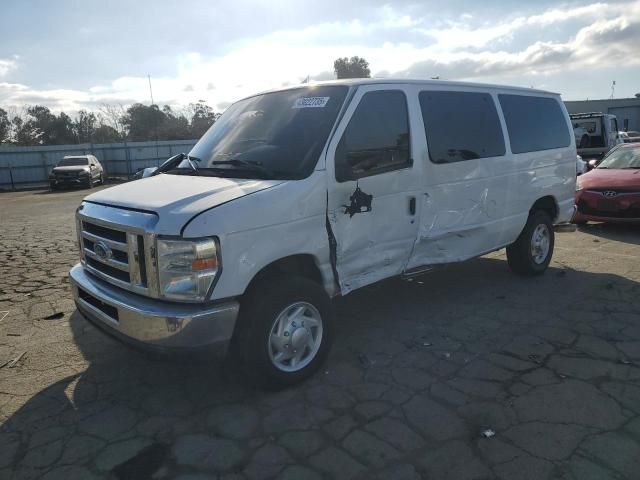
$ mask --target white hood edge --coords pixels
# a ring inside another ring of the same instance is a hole
[[[184,224],[194,216],[203,211],[249,194],[275,186],[284,182],[283,180],[240,179],[213,177],[162,174],[155,176],[118,185],[90,195],[83,200],[110,206],[128,208],[158,213],[159,219],[156,229],[157,233],[177,235]]]

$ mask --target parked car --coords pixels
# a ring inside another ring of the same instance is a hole
[[[97,184],[104,184],[104,170],[102,166],[95,156],[91,155],[81,155],[77,156],[66,156],[54,167],[49,175],[49,183],[52,190],[64,187],[73,187],[82,186],[90,188]]]
[[[577,209],[573,222],[579,224],[585,223],[590,220],[608,222],[640,222],[640,143],[620,145],[612,151],[599,163],[597,167],[579,178],[576,185],[576,203]]]
[[[162,351],[207,348],[223,355],[231,348],[251,379],[261,385],[284,386],[299,382],[317,370],[327,355],[333,334],[331,299],[392,276],[410,278],[432,269],[434,265],[463,261],[506,247],[509,267],[519,275],[541,275],[548,267],[554,248],[554,225],[569,227],[574,208],[576,153],[569,117],[559,95],[538,90],[457,82],[355,79],[286,88],[248,97],[232,105],[188,153],[169,158],[155,175],[140,182],[124,184],[89,195],[76,211],[81,260],[70,272],[73,295],[78,308],[85,318],[123,341]]]
[[[570,116],[576,137],[577,153],[584,157],[603,156],[612,148],[623,141],[618,136],[618,126],[617,119],[615,115],[596,112],[587,113],[571,114]],[[580,140],[578,141],[576,132],[580,132]],[[588,139],[584,139],[584,132],[588,134]]]
[[[627,132],[621,131],[623,132],[619,132],[619,136],[625,144],[626,143],[633,143],[640,142],[640,132],[636,131],[625,131]]]

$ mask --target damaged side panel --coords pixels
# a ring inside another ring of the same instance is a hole
[[[333,194],[329,196],[328,224],[335,237],[335,265],[341,293],[345,294],[362,286],[402,273],[413,247],[417,228],[415,218],[409,211],[410,198],[414,195],[410,192],[389,192],[388,187],[396,182],[388,182],[390,175],[405,176],[407,172],[389,172],[384,176],[361,179],[357,188],[355,181],[336,185]],[[357,208],[357,213],[344,205],[351,206],[349,199],[359,189],[362,196],[370,196],[370,204]]]

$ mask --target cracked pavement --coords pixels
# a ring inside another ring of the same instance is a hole
[[[76,312],[65,276],[78,257],[72,213],[87,191],[0,193],[0,366],[0,479],[181,478],[267,479],[374,478],[415,479],[636,479],[640,474],[640,227],[588,225],[575,234],[557,234],[554,260],[545,276],[525,279],[510,274],[502,251],[406,282],[394,279],[360,290],[336,301],[335,343],[327,363],[317,376],[298,387],[276,393],[251,390],[228,367],[205,358],[152,357],[132,350],[99,333]],[[489,428],[495,435],[482,435]]]

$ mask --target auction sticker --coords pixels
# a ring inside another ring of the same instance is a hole
[[[303,108],[324,108],[329,101],[330,97],[304,97],[296,99],[296,100],[292,108],[296,109]]]

